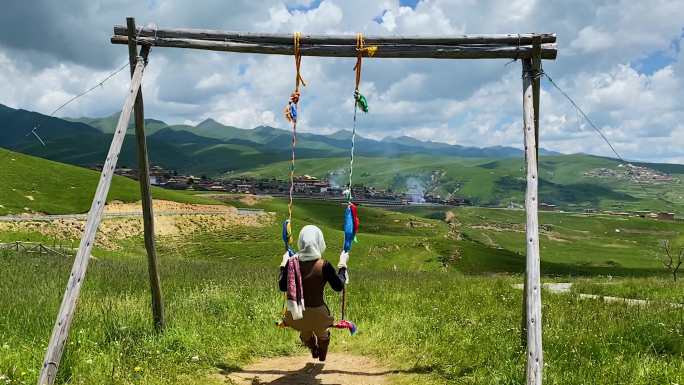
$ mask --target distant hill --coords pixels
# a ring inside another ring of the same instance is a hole
[[[381,188],[390,188],[401,191],[407,189],[407,181],[424,185],[427,191],[441,196],[456,195],[467,198],[476,204],[502,206],[521,204],[524,188],[522,150],[502,146],[482,148],[470,147],[420,140],[405,136],[375,140],[356,136],[356,181]],[[196,125],[168,125],[160,120],[146,119],[151,163],[186,173],[218,177],[244,175],[285,179],[290,157],[291,132],[268,126],[245,129],[224,125],[212,119],[207,119]],[[675,177],[672,183],[635,183],[626,179],[597,178],[587,175],[588,171],[601,168],[617,168],[620,162],[613,159],[581,154],[567,156],[540,148],[540,201],[569,209],[600,207],[618,210],[637,209],[681,211],[684,204],[684,165],[638,163]],[[0,146],[44,158],[71,164],[87,166],[103,163],[119,114],[101,118],[59,119],[24,110],[18,110],[0,105]],[[343,185],[348,161],[351,131],[341,131],[328,135],[299,133],[297,144],[297,172],[336,179]],[[120,166],[137,167],[134,129],[130,124],[119,161]],[[38,132],[48,145],[43,146],[31,136],[26,136],[34,125],[39,125]]]
[[[195,126],[185,125],[168,125],[160,120],[146,119],[146,131],[149,137],[150,155],[153,163],[182,172],[216,175],[232,171],[247,170],[289,158],[291,135],[289,131],[266,126],[244,129],[224,125],[212,119],[207,119]],[[62,119],[0,105],[0,121],[2,128],[0,135],[0,146],[49,159],[79,165],[88,166],[103,162],[119,113],[99,118],[86,117]],[[397,157],[409,155],[503,158],[523,156],[521,150],[508,147],[477,148],[422,141],[410,137],[392,138],[378,141],[357,136],[357,152],[358,156],[381,157]],[[351,132],[341,131],[330,135],[303,133],[298,134],[298,157],[302,159],[335,157],[344,156],[349,150]],[[134,142],[127,137],[120,159],[121,164],[132,166],[136,163]],[[31,136],[25,135],[35,126],[39,126],[37,132],[46,142],[48,146],[43,146]],[[128,128],[127,135],[135,135],[132,121]]]
[[[10,108],[0,104],[0,146],[13,149],[21,149],[29,147],[37,142],[34,137],[29,134],[34,127],[38,127],[37,131],[43,139],[58,138],[81,138],[87,141],[101,136],[97,130],[86,124],[78,122],[71,122],[58,118],[52,117],[21,109],[18,110]]]
[[[78,118],[64,118],[64,120],[86,124],[97,129],[103,133],[108,134],[113,134],[120,115],[120,111],[111,115],[105,117],[97,118],[84,117]],[[154,119],[145,119],[145,126],[147,134],[152,134],[159,130],[168,126],[165,122]],[[135,132],[134,122],[132,118],[128,127],[127,133],[134,134]]]

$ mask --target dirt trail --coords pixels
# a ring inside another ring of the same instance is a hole
[[[577,296],[582,299],[589,299],[600,300],[607,303],[620,303],[628,305],[643,306],[658,304],[665,304],[675,308],[684,308],[684,304],[667,302],[655,301],[641,299],[637,299],[600,295],[594,294],[576,293]],[[574,283],[543,283],[542,286],[550,292],[556,294],[566,294],[571,293],[571,289]],[[524,284],[513,284],[512,287],[519,290],[524,290]]]
[[[273,217],[266,213],[247,216],[240,216],[237,209],[233,207],[220,205],[200,205],[180,203],[160,200],[154,200],[155,222],[155,234],[159,236],[183,236],[198,232],[218,232],[230,229],[236,226],[264,226],[272,221]],[[37,232],[50,238],[62,241],[75,241],[80,239],[85,227],[85,217],[59,218],[51,220],[13,222],[0,222],[0,231],[23,232]],[[143,231],[143,222],[142,217],[126,217],[104,218],[99,227],[96,239],[96,245],[105,249],[114,250],[118,248],[118,241],[141,235]],[[111,202],[105,206],[105,214],[127,214],[141,212],[141,202],[132,203]]]
[[[235,207],[220,205],[194,204],[155,199],[153,202],[153,208],[155,212],[191,213],[201,212],[202,213],[209,213],[213,212],[218,213],[233,212],[237,209],[233,208]],[[105,213],[123,213],[142,212],[141,202],[126,203],[118,201],[107,202],[105,206]]]
[[[265,200],[269,200],[274,199],[270,196],[264,195],[240,194],[208,194],[203,196],[205,197],[215,199],[219,201],[225,202],[233,200],[237,200],[244,204],[248,206],[253,206]]]
[[[223,371],[220,375],[225,377],[228,384],[243,385],[346,385],[382,385],[395,383],[391,380],[399,375],[400,371],[394,370],[377,362],[371,358],[343,353],[330,353],[325,363],[321,363],[306,356],[279,357],[261,360],[242,369],[231,373]]]

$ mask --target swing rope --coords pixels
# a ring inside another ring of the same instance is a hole
[[[288,218],[283,225],[282,235],[286,249],[290,256],[294,255],[291,245],[293,244],[293,238],[291,225],[293,209],[294,183],[294,179],[296,156],[298,105],[300,97],[300,85],[307,86],[301,74],[301,45],[300,41],[301,37],[301,32],[295,32],[293,38],[293,47],[295,62],[296,73],[295,82],[295,88],[289,98],[288,103],[284,110],[284,116],[292,124],[291,155],[291,159],[289,177],[290,186],[289,187]],[[279,327],[286,327],[283,321],[287,312],[287,292],[283,297],[282,319],[275,324]]]
[[[296,155],[298,105],[300,97],[300,85],[307,86],[301,74],[301,45],[300,41],[301,37],[301,32],[294,32],[293,45],[296,71],[295,84],[295,89],[290,96],[289,100],[284,112],[286,118],[292,125],[291,155],[289,196],[288,209],[288,219],[285,231],[287,237],[286,242],[288,246],[293,243],[293,238],[291,228],[292,215],[293,209],[294,179]]]
[[[378,46],[365,46],[365,42],[362,33],[357,33],[356,42],[357,60],[353,69],[356,73],[355,80],[354,103],[353,124],[351,141],[348,188],[345,193],[349,204],[353,199],[352,189],[353,173],[355,146],[355,142],[357,119],[357,110],[360,108],[364,113],[368,113],[368,104],[366,98],[360,93],[360,89],[362,62],[363,55],[365,54],[370,57],[374,56],[378,49]]]
[[[374,56],[378,48],[377,46],[366,46],[362,34],[358,32],[356,42],[357,60],[353,69],[356,73],[355,79],[354,102],[353,124],[351,142],[349,169],[349,177],[348,186],[345,192],[346,197],[348,201],[347,208],[345,212],[345,222],[344,226],[345,236],[345,240],[343,251],[348,252],[351,248],[351,244],[356,241],[356,232],[358,228],[358,217],[356,213],[356,207],[353,203],[353,196],[352,192],[356,129],[357,123],[357,112],[359,108],[366,114],[368,111],[368,103],[365,97],[360,93],[360,87],[363,55]],[[339,329],[348,329],[352,335],[356,333],[357,329],[356,325],[352,322],[346,319],[346,283],[341,294],[341,320],[332,326]]]
[[[354,161],[355,143],[357,115],[357,106],[355,102],[354,106],[353,123],[352,135],[351,140],[350,160],[349,169],[349,176],[348,187],[345,194],[348,201],[348,204],[352,202],[353,198],[352,193],[352,185],[353,169]]]

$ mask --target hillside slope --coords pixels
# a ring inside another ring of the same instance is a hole
[[[444,197],[450,194],[466,198],[476,205],[494,206],[523,205],[526,182],[523,173],[524,160],[515,158],[507,159],[444,157],[415,155],[392,158],[360,157],[355,159],[354,182],[380,188],[403,192],[417,184],[423,187],[426,193],[438,194]],[[669,183],[645,183],[616,178],[599,178],[586,175],[589,171],[602,168],[618,170],[620,162],[613,159],[587,155],[562,155],[558,156],[541,156],[539,165],[540,185],[540,202],[557,205],[566,209],[598,208],[618,210],[660,210],[684,213],[684,167],[668,167],[675,179]],[[322,178],[326,177],[343,186],[346,182],[349,158],[344,157],[321,159],[304,159],[297,162],[297,174],[306,174]],[[240,173],[242,176],[286,179],[289,163],[284,161]]]
[[[38,212],[52,214],[86,213],[91,204],[99,178],[99,172],[0,149],[0,215]],[[108,201],[116,201],[132,202],[140,200],[140,193],[137,181],[115,175],[108,197]],[[212,200],[195,196],[182,192],[153,188],[153,198],[192,203],[218,203]]]

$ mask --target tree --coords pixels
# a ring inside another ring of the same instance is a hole
[[[677,276],[680,268],[684,262],[684,247],[677,250],[673,250],[670,240],[665,240],[661,242],[661,244],[664,251],[664,255],[662,256],[661,260],[666,270],[671,273],[675,282],[677,281]]]

